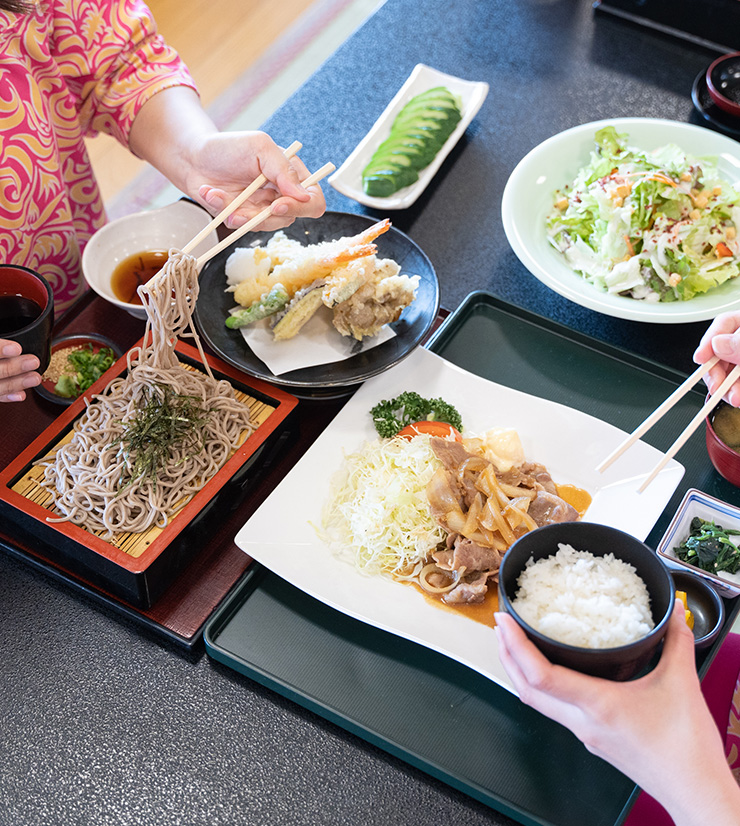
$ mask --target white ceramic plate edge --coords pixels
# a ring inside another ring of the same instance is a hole
[[[520,160],[508,178],[502,198],[502,219],[505,233],[513,250],[522,263],[536,278],[562,296],[582,306],[613,317],[656,323],[686,323],[713,319],[717,314],[740,308],[740,284],[737,279],[691,301],[653,304],[602,292],[571,270],[554,249],[545,241],[547,251],[537,256],[533,250],[545,249],[540,239],[545,238],[544,216],[539,193],[534,200],[527,224],[515,221],[518,203],[524,191],[531,197],[532,185],[545,185],[546,170],[538,167],[562,146],[571,142],[588,141],[599,128],[612,125],[620,132],[627,132],[630,143],[642,146],[648,133],[664,136],[653,141],[653,147],[673,141],[695,155],[719,155],[724,165],[721,172],[737,186],[740,181],[740,143],[702,126],[670,120],[646,118],[612,118],[578,125],[550,137],[535,147]],[[557,188],[566,184],[588,158],[585,154],[575,168],[558,168],[546,183],[548,197]],[[641,136],[632,138],[633,130],[638,130]],[[683,142],[690,141],[694,146],[683,146]]]
[[[412,205],[428,185],[445,159],[467,128],[481,107],[488,93],[489,85],[483,82],[468,81],[442,72],[424,64],[417,64],[409,77],[365,136],[339,168],[329,179],[329,183],[339,192],[364,205],[379,209],[403,209]],[[386,198],[369,196],[362,190],[362,171],[375,149],[385,138],[395,117],[405,103],[417,94],[436,85],[445,85],[455,94],[461,95],[463,102],[462,118],[430,164],[421,171],[419,178],[415,183]]]
[[[375,436],[368,411],[380,398],[391,398],[406,389],[439,396],[445,387],[449,398],[471,398],[495,394],[503,411],[525,411],[530,423],[520,429],[527,457],[547,464],[556,479],[588,488],[594,495],[593,513],[587,513],[587,519],[612,524],[644,540],[683,476],[684,468],[672,459],[644,494],[636,493],[639,482],[659,460],[661,452],[640,441],[597,481],[596,464],[625,438],[622,430],[579,411],[486,381],[420,347],[402,364],[365,383],[236,536],[236,545],[268,569],[318,600],[354,618],[447,655],[511,690],[509,681],[498,659],[496,637],[490,627],[430,604],[415,589],[378,577],[364,576],[350,564],[338,559],[315,533],[331,477],[341,463],[344,452],[356,450],[364,440]],[[530,441],[534,422],[540,423],[549,420],[551,458],[574,453],[558,443],[558,436],[570,427],[580,434],[588,422],[599,438],[587,440],[577,460],[589,466],[579,476],[549,462]],[[480,411],[469,426],[472,430],[512,423]],[[485,396],[480,408],[497,409],[489,404]],[[641,517],[634,517],[642,504]],[[464,419],[469,417],[461,405]]]

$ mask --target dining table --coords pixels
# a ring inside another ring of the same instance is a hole
[[[350,399],[353,388],[337,395],[300,398],[284,438],[262,463],[252,485],[225,502],[197,557],[150,608],[131,606],[55,562],[53,547],[44,546],[25,525],[0,523],[0,825],[163,826],[392,824],[396,826],[621,823],[638,793],[631,781],[587,752],[571,735],[524,706],[515,696],[433,651],[344,622],[318,607],[314,624],[294,626],[251,618],[240,631],[287,670],[284,680],[256,667],[233,667],[209,647],[243,604],[233,598],[262,588],[268,611],[304,611],[301,593],[286,598],[279,583],[255,580],[255,567],[234,542],[235,535]],[[281,145],[302,141],[301,158],[311,170],[329,161],[339,166],[359,143],[419,62],[463,79],[489,83],[489,94],[480,110],[415,204],[389,214],[359,204],[323,183],[328,210],[389,218],[427,254],[439,280],[440,306],[437,334],[474,296],[507,322],[565,342],[563,353],[594,353],[614,367],[629,397],[631,376],[642,389],[656,376],[676,382],[694,369],[692,355],[709,321],[662,324],[605,315],[568,300],[532,276],[509,246],[502,220],[502,191],[519,160],[549,137],[583,123],[621,117],[661,118],[713,129],[691,103],[692,84],[718,54],[716,47],[601,11],[585,0],[386,0],[261,127]],[[141,338],[145,324],[90,292],[57,321],[55,333],[102,332],[125,351]],[[58,406],[30,392],[27,401],[1,408],[0,465],[4,468],[62,412]],[[699,440],[685,459],[693,464],[648,541],[655,545],[690,482],[723,500],[740,504],[739,492],[715,472]],[[581,374],[579,359],[556,364],[562,392],[598,402],[609,388],[609,375]],[[301,661],[305,681],[327,674],[354,697],[316,697],[300,680],[290,681],[292,656]],[[479,707],[481,724],[467,743],[453,742],[455,730],[467,729],[465,711]],[[445,731],[452,761],[438,741],[429,752],[413,747],[421,733]],[[340,659],[349,644],[371,651],[372,661]],[[475,344],[483,353],[490,345],[484,329]],[[375,704],[375,719],[368,723],[362,707]],[[310,649],[314,638],[322,641],[321,652]],[[432,683],[437,669],[448,680]]]

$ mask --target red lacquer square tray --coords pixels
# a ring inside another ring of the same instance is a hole
[[[185,567],[206,550],[208,543],[224,514],[245,491],[258,472],[261,458],[288,428],[287,419],[299,401],[289,394],[256,378],[247,377],[219,359],[208,355],[207,360],[216,377],[229,379],[238,394],[250,407],[251,419],[258,425],[214,477],[162,528],[153,528],[145,534],[125,534],[109,539],[69,522],[50,522],[46,519],[54,513],[48,494],[35,481],[40,470],[33,464],[45,456],[70,434],[74,423],[85,410],[85,399],[79,398],[0,473],[0,513],[22,533],[37,538],[45,547],[46,555],[54,564],[138,608],[149,608]],[[196,369],[202,369],[202,359],[197,349],[179,341],[176,350],[182,363]],[[85,395],[100,392],[115,377],[125,373],[127,363],[124,355]]]

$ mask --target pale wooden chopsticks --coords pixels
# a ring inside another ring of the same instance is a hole
[[[719,358],[715,356],[698,368],[654,411],[610,454],[595,468],[599,473],[604,471],[645,433],[713,367],[718,362]]]
[[[626,451],[692,388],[700,380],[717,364],[719,358],[715,356],[696,370],[607,457],[595,468],[601,473]],[[637,491],[642,493],[685,443],[710,412],[716,407],[730,388],[740,377],[740,365],[737,365],[728,375],[717,390],[715,391],[674,442],[640,486]]]
[[[271,214],[271,206],[268,206],[249,221],[213,247],[198,258],[196,264],[199,269],[210,259],[224,249],[231,245],[240,237],[267,219]],[[333,171],[336,167],[331,163],[327,163],[307,178],[300,184],[305,188],[317,183]]]
[[[250,197],[268,181],[264,175],[260,175],[241,193],[217,215],[213,219],[210,223],[197,234],[182,250],[183,253],[189,253],[215,229],[219,226]],[[283,154],[288,159],[296,155],[303,145],[300,142],[296,141],[284,150]]]
[[[730,388],[740,377],[740,365],[737,365],[729,374],[714,394],[710,397],[702,408],[695,416],[658,463],[648,477],[637,490],[642,493],[667,463],[683,445],[711,411],[716,407]]]

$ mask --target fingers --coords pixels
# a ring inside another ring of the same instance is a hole
[[[727,356],[734,352],[740,361],[740,340],[733,335],[740,329],[740,312],[723,313],[715,319],[705,332],[694,354],[694,362],[701,364],[709,360],[715,353],[727,361],[737,362]],[[719,345],[727,348],[724,353],[716,352],[713,346],[713,342],[717,336],[727,340],[726,345]],[[731,343],[726,337],[734,339]]]
[[[317,184],[304,191],[308,196],[308,201],[297,201],[289,197],[282,196],[271,186],[263,187],[225,221],[227,227],[234,229],[249,221],[268,206],[272,206],[272,215],[259,226],[260,231],[272,231],[288,226],[298,217],[317,218],[325,213],[326,205],[322,190]],[[199,196],[204,204],[214,213],[220,212],[233,198],[227,191],[203,185],[199,191]]]
[[[720,359],[733,365],[740,364],[740,330],[735,332],[715,335],[711,341],[712,350]]]
[[[704,381],[707,387],[708,393],[712,394],[716,392],[736,364],[720,361],[704,376]],[[740,406],[740,383],[736,381],[725,395],[724,400],[731,405],[736,407]]]
[[[301,181],[309,177],[310,172],[300,158],[295,156],[282,164],[277,174],[273,177],[265,172],[265,176],[276,185],[278,192],[283,196],[306,203],[310,200],[311,194],[302,186]],[[280,157],[285,160],[281,153]]]
[[[725,379],[730,371],[736,364],[740,364],[740,312],[733,312],[720,315],[712,323],[704,334],[693,356],[695,362],[701,364],[705,363],[715,355],[722,359],[704,376],[704,381],[710,393],[714,393]],[[734,406],[740,406],[740,384],[736,383],[725,396],[725,401]]]
[[[655,670],[658,675],[675,667],[688,667],[691,672],[695,674],[694,651],[694,637],[686,622],[684,605],[680,599],[676,598],[670,619],[660,660]]]
[[[0,339],[0,402],[9,402],[22,401],[26,398],[25,390],[38,385],[41,381],[41,376],[35,372],[40,366],[39,359],[32,355],[22,355],[22,347],[16,342]]]
[[[14,341],[0,339],[0,358],[10,358],[21,355],[22,351],[21,345]]]
[[[0,358],[0,402],[8,402],[23,401],[26,397],[25,390],[41,384],[41,376],[36,371],[39,367],[39,361],[37,357],[30,355],[17,355],[10,358]],[[6,346],[1,348],[0,352],[16,352],[21,348],[10,348]]]
[[[508,614],[498,612],[495,616],[500,659],[522,701],[549,717],[572,729],[581,723],[583,716],[580,706],[586,706],[598,691],[603,681],[550,663],[526,636],[522,630]]]

